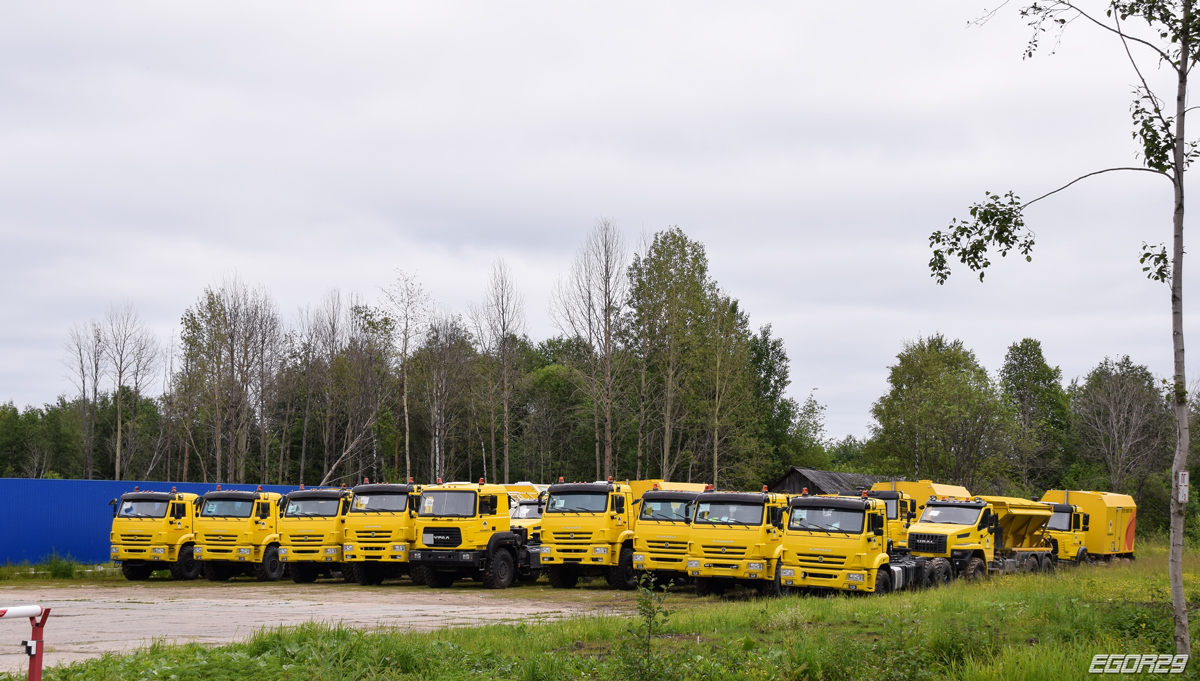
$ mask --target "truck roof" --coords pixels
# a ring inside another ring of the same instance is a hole
[[[614,483],[602,482],[596,482],[594,483],[561,483],[550,485],[548,491],[550,494],[572,492],[578,492],[607,493],[614,490]]]
[[[254,500],[260,498],[260,492],[250,491],[225,490],[221,491],[212,491],[206,492],[203,496],[203,500],[218,500],[222,499],[233,500]]]
[[[865,499],[860,496],[855,497],[847,496],[797,496],[790,499],[789,506],[795,508],[841,508],[851,510],[865,510],[871,507],[871,499]]]
[[[357,485],[352,490],[355,495],[370,494],[407,494],[418,491],[420,486],[405,484],[371,483]]]
[[[642,496],[643,499],[650,500],[660,499],[667,500],[682,500],[689,501],[694,500],[699,496],[700,492],[680,490],[652,490],[645,492]]]
[[[771,499],[768,493],[719,492],[705,492],[697,495],[696,499],[697,503],[710,502],[744,503],[753,504],[765,504]]]
[[[143,492],[139,491],[122,494],[121,501],[171,501],[176,499],[178,493],[154,492],[149,491]]]
[[[328,489],[319,489],[299,490],[291,492],[286,496],[290,499],[308,499],[317,498],[336,499],[351,493],[351,490],[343,489],[330,488]]]

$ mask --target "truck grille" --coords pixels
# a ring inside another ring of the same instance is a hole
[[[746,547],[742,546],[703,545],[702,548],[705,556],[725,556],[732,557],[741,556],[746,553]]]
[[[847,557],[838,555],[814,554],[796,554],[798,563],[803,567],[815,567],[819,566],[823,567],[834,568],[840,567],[844,565]]]
[[[321,544],[324,536],[320,534],[294,534],[288,536],[289,540],[292,544]]]
[[[657,552],[662,552],[682,554],[686,552],[688,543],[679,541],[674,542],[656,541],[648,541],[647,544],[649,550]]]
[[[204,537],[205,541],[211,543],[236,543],[236,535],[205,534]]]
[[[355,531],[355,538],[360,541],[365,541],[386,542],[390,540],[392,535],[392,532],[384,530],[374,530],[370,531]]]
[[[457,527],[435,527],[422,529],[422,543],[426,546],[449,547],[454,547],[459,546],[462,542],[461,530]]]
[[[151,541],[151,535],[147,534],[124,534],[120,536],[123,543],[147,543]]]
[[[583,543],[589,543],[592,537],[592,533],[588,532],[554,532],[552,534],[554,543],[568,543],[572,542]]]
[[[908,543],[910,550],[925,553],[933,553],[940,554],[946,552],[947,542],[947,536],[938,534],[913,533],[909,535]]]

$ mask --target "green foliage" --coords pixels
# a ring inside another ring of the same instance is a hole
[[[1072,417],[1068,396],[1062,385],[1061,369],[1047,365],[1039,341],[1027,338],[1010,346],[999,374],[1000,388],[1015,412],[1016,428],[1009,458],[1012,481],[1010,492],[1017,496],[1030,496],[1061,484],[1056,473],[1062,468],[1070,435]]]
[[[948,232],[936,231],[928,239],[933,252],[929,265],[932,275],[940,286],[951,276],[947,257],[956,257],[973,272],[978,272],[980,282],[984,277],[986,268],[990,266],[989,249],[994,248],[1004,258],[1014,247],[1030,262],[1035,235],[1025,227],[1022,204],[1017,196],[1011,191],[1003,196],[986,192],[986,201],[972,205],[969,210],[970,220],[952,219]]]
[[[624,672],[622,677],[642,681],[657,681],[670,674],[670,669],[654,651],[654,639],[657,632],[661,632],[670,622],[670,612],[664,605],[668,595],[665,589],[656,589],[652,575],[644,573],[638,578],[636,616],[631,619],[626,631],[626,636],[614,649],[615,656]]]

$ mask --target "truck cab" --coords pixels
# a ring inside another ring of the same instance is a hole
[[[409,566],[409,555],[416,537],[416,514],[422,486],[407,484],[375,484],[365,483],[352,488],[352,499],[344,528],[343,560],[345,568],[358,583],[364,585],[380,584],[384,579],[395,578],[407,573]]]
[[[1131,496],[1107,492],[1050,490],[1041,499],[1042,503],[1053,506],[1054,514],[1046,527],[1059,559],[1076,562],[1109,561],[1118,558],[1134,558],[1137,505]],[[1074,509],[1068,519],[1064,509],[1069,506]]]
[[[907,544],[909,528],[912,520],[916,517],[916,501],[903,492],[891,490],[866,490],[865,494],[869,498],[881,500],[884,504],[886,512],[886,521],[885,534],[888,544],[888,551],[907,552],[908,548]],[[864,490],[840,492],[839,496],[846,497],[863,497]]]
[[[1053,568],[1053,556],[1044,528],[1052,513],[1046,505],[1024,499],[993,496],[962,500],[931,497],[924,505],[921,519],[909,528],[909,550],[915,556],[927,558],[931,581],[935,584],[944,583],[955,577],[974,579],[1017,571],[1034,572]]]
[[[490,589],[508,588],[516,580],[529,581],[536,580],[538,567],[528,547],[528,536],[525,528],[511,526],[509,493],[503,485],[487,484],[481,479],[478,484],[456,482],[426,487],[421,491],[416,511],[414,546],[410,553],[410,571],[419,571],[418,578],[432,588],[447,588],[459,579],[477,579]]]
[[[1087,561],[1089,556],[1085,543],[1085,538],[1090,526],[1090,516],[1079,507],[1071,504],[1048,504],[1053,513],[1046,526],[1046,532],[1057,560],[1079,563]]]
[[[279,557],[280,539],[278,531],[280,494],[260,491],[222,491],[218,490],[205,493],[196,503],[200,511],[195,522],[196,534],[195,557],[202,562],[202,572],[209,581],[224,581],[239,574],[248,574],[262,581],[277,581],[285,571]]]
[[[695,501],[699,493],[693,491],[653,489],[644,493],[639,501],[634,500],[637,507],[637,520],[634,532],[633,557],[634,569],[652,574],[657,584],[689,580],[687,568],[688,551]]]
[[[752,493],[708,491],[697,494],[690,532],[687,568],[697,595],[722,594],[738,583],[770,595],[783,595],[784,589],[780,577],[780,559],[783,549],[784,517],[788,502],[788,495],[769,493],[764,486],[763,493]]]
[[[816,496],[804,495],[792,498],[789,503],[787,528],[783,543],[781,578],[783,588],[850,591],[885,594],[894,590],[916,587],[924,583],[925,561],[908,557],[907,552],[890,549],[896,542],[886,533],[889,524],[887,499],[860,495]],[[889,499],[895,502],[901,501],[898,497]]]
[[[611,481],[590,483],[565,483],[561,482],[548,488],[543,509],[540,560],[552,588],[572,588],[582,576],[603,576],[611,587],[626,590],[636,588],[636,576],[633,565],[634,494],[630,485]]]
[[[280,500],[282,511],[278,522],[280,539],[278,552],[281,562],[286,563],[294,583],[311,583],[321,575],[332,576],[333,571],[342,571],[342,550],[346,517],[353,499],[352,491],[344,488],[303,489],[289,493]]]
[[[515,498],[510,494],[510,523],[512,528],[524,528],[530,544],[536,545],[540,543],[542,520],[542,509],[541,502],[536,498]]]
[[[114,508],[110,539],[110,559],[121,563],[122,573],[128,579],[134,581],[146,580],[157,570],[169,570],[174,580],[193,580],[199,575],[200,565],[194,557],[195,494],[172,492],[139,491],[136,486],[133,491],[109,502]]]

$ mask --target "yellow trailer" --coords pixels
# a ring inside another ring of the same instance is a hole
[[[1040,502],[1053,505],[1054,516],[1051,520],[1048,535],[1056,542],[1060,559],[1075,560],[1111,560],[1115,558],[1132,558],[1135,550],[1136,504],[1131,496],[1107,492],[1083,491],[1049,490],[1043,496]]]

